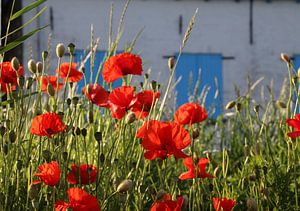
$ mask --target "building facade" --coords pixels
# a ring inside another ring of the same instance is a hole
[[[187,100],[188,83],[195,84],[200,69],[201,74],[200,87],[208,88],[207,100],[211,102],[214,97],[219,98],[213,102],[219,106],[218,113],[222,113],[222,109],[228,100],[234,99],[235,95],[233,83],[240,87],[242,93],[247,89],[246,80],[248,76],[254,81],[264,77],[259,86],[269,84],[273,79],[275,93],[279,93],[284,78],[288,74],[285,64],[279,59],[280,53],[285,52],[294,57],[296,64],[300,57],[300,29],[297,25],[300,18],[300,4],[295,0],[209,0],[132,0],[125,16],[125,29],[119,45],[118,51],[122,51],[142,28],[144,29],[132,52],[140,54],[144,62],[144,70],[151,69],[151,80],[156,80],[164,85],[168,76],[167,58],[178,54],[182,40],[190,19],[198,7],[198,13],[192,33],[185,47],[177,69],[176,78],[182,76],[177,89],[178,105]],[[50,32],[53,50],[56,44],[62,42],[67,44],[71,42],[75,44],[79,55],[90,43],[91,25],[93,25],[95,37],[100,37],[99,52],[105,52],[107,48],[109,29],[109,15],[112,2],[114,6],[113,27],[113,34],[115,38],[119,20],[125,1],[121,0],[63,0],[50,0],[45,3],[50,6],[37,23],[33,24],[32,28],[50,23],[50,27],[24,43],[24,60],[30,57],[40,60],[40,52],[47,49]],[[214,96],[218,86],[219,97]],[[24,5],[32,1],[24,0]],[[55,59],[51,68],[55,69]]]

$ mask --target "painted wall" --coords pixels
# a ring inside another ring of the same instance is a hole
[[[234,57],[234,60],[223,60],[224,102],[234,98],[234,92],[233,83],[241,86],[245,90],[247,76],[250,75],[253,80],[265,77],[263,84],[269,84],[273,78],[275,91],[279,93],[283,79],[287,74],[286,66],[279,59],[280,53],[285,52],[292,55],[300,52],[300,30],[298,26],[300,18],[300,4],[294,0],[274,1],[268,4],[264,1],[254,0],[253,17],[253,33],[254,43],[250,46],[249,39],[249,1],[236,2],[232,0],[225,1],[215,0],[207,2],[200,0],[132,0],[125,17],[125,30],[120,45],[119,51],[130,41],[141,28],[145,27],[144,31],[137,43],[134,52],[140,53],[144,61],[145,69],[152,68],[152,78],[164,83],[168,74],[167,61],[164,56],[175,54],[178,50],[186,27],[190,18],[198,7],[199,9],[198,16],[192,33],[184,52],[195,53],[220,53],[226,57]],[[60,42],[67,44],[73,42],[79,50],[85,48],[89,45],[91,24],[93,24],[96,37],[100,37],[101,41],[100,50],[106,50],[108,35],[109,14],[111,3],[114,2],[114,35],[115,35],[124,2],[120,0],[49,0],[47,4],[53,9],[53,30],[48,29],[43,31],[39,36],[40,42],[39,49],[41,51],[47,48],[48,33],[52,34],[51,42],[54,50],[55,45]],[[31,44],[33,58],[38,58],[37,45],[37,36],[25,43],[25,59],[29,58],[28,49]],[[51,22],[49,10],[40,20],[40,25]],[[179,15],[183,16],[183,33],[179,34]],[[54,70],[56,64],[55,59],[53,65]],[[24,5],[31,0],[25,0]]]

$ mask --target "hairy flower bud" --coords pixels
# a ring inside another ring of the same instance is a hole
[[[25,83],[25,80],[24,75],[23,77],[22,75],[18,77],[17,80],[18,86],[21,88],[23,88]]]
[[[117,192],[122,193],[123,193],[131,189],[133,185],[133,184],[132,180],[128,179],[124,180],[119,184],[117,188]]]
[[[198,128],[194,128],[196,129],[193,129],[192,135],[193,139],[194,139],[198,138],[200,133]]]
[[[33,83],[33,78],[32,77],[28,77],[25,84],[25,87],[27,90],[30,89]]]
[[[36,72],[36,62],[32,59],[31,58],[28,62],[28,65],[27,63],[29,71],[33,73],[34,75]]]
[[[85,137],[87,136],[87,129],[86,128],[82,128],[81,131],[82,136]]]
[[[9,137],[10,143],[14,143],[15,142],[17,137],[15,132],[14,131],[10,131],[9,133]]]
[[[52,87],[51,83],[48,83],[47,87],[47,91],[49,95],[53,97],[55,94],[55,92],[53,86]]]
[[[56,54],[58,58],[64,57],[63,56],[65,52],[65,47],[63,43],[59,43],[56,47]]]
[[[98,131],[94,133],[94,136],[97,142],[101,142],[102,140],[102,134],[99,130],[99,133]]]
[[[170,57],[168,60],[168,66],[170,71],[172,71],[175,65],[175,58],[174,57]]]
[[[276,103],[276,105],[280,108],[284,109],[288,107],[287,106],[284,102],[278,100]]]
[[[14,56],[11,60],[11,65],[14,70],[17,71],[19,70],[19,66],[20,66],[19,60],[15,57]]]
[[[281,59],[282,60],[287,63],[289,64],[291,61],[290,57],[285,53],[281,53],[281,57],[280,55]]]
[[[41,74],[43,71],[43,66],[42,62],[37,62],[36,65],[36,69],[39,74]]]
[[[52,155],[52,153],[48,150],[43,150],[42,153],[42,157],[48,162],[50,162]]]
[[[225,108],[228,110],[233,108],[236,104],[236,102],[235,101],[232,101],[228,102]]]
[[[127,115],[125,120],[127,124],[129,124],[133,123],[136,119],[136,118],[135,114],[131,112],[132,113],[130,113]]]
[[[22,160],[17,160],[16,162],[16,166],[19,171],[22,169],[23,165]]]
[[[43,51],[42,54],[42,59],[45,60],[47,59],[48,55],[48,51]]]
[[[71,42],[68,46],[68,50],[70,54],[73,54],[75,49],[75,45],[72,43]]]

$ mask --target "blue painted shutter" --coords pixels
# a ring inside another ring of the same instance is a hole
[[[214,113],[209,116],[215,118],[222,113],[223,101],[223,91],[222,68],[222,58],[221,54],[195,54],[183,53],[180,58],[178,65],[176,69],[176,76],[177,80],[181,75],[182,79],[177,86],[177,105],[179,106],[189,101],[188,96],[193,93],[194,88],[198,79],[199,71],[201,72],[200,79],[200,83],[199,90],[197,94],[198,96],[204,87],[209,87],[209,90],[205,99],[205,107],[208,111],[212,112],[214,109]],[[218,94],[216,95],[217,90],[218,90]]]

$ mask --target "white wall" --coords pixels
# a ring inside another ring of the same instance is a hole
[[[268,3],[264,1],[254,0],[254,45],[249,45],[249,1],[242,1],[238,3],[232,0],[225,1],[213,0],[206,2],[199,0],[132,0],[125,18],[125,30],[120,46],[120,50],[130,41],[141,28],[146,27],[133,52],[141,53],[146,68],[152,68],[153,78],[163,83],[168,73],[165,55],[172,55],[178,51],[184,31],[190,18],[198,7],[199,9],[197,20],[191,36],[184,51],[187,52],[220,53],[224,56],[233,56],[235,60],[223,60],[224,103],[234,97],[233,83],[245,87],[247,74],[256,79],[265,76],[264,84],[268,84],[273,77],[276,91],[278,93],[282,83],[283,77],[287,76],[286,66],[279,60],[280,52],[286,52],[292,55],[300,52],[300,30],[298,26],[300,18],[300,5],[293,0],[275,1]],[[52,33],[53,50],[57,43],[62,42],[66,44],[73,42],[79,50],[89,45],[90,37],[90,25],[94,24],[95,36],[102,38],[100,50],[105,50],[107,45],[110,4],[114,2],[115,7],[114,18],[114,30],[116,31],[124,2],[120,0],[48,0],[47,4],[53,8],[54,22],[54,29]],[[46,49],[49,28],[41,33],[41,50]],[[32,38],[29,42],[26,42],[26,46],[33,45],[33,57],[37,59],[36,44],[36,39]],[[179,15],[183,15],[183,34],[179,35]],[[41,23],[49,23],[49,11],[42,18]],[[25,0],[24,4],[32,1]],[[159,80],[159,72],[162,72]],[[29,50],[25,48],[25,53]]]

